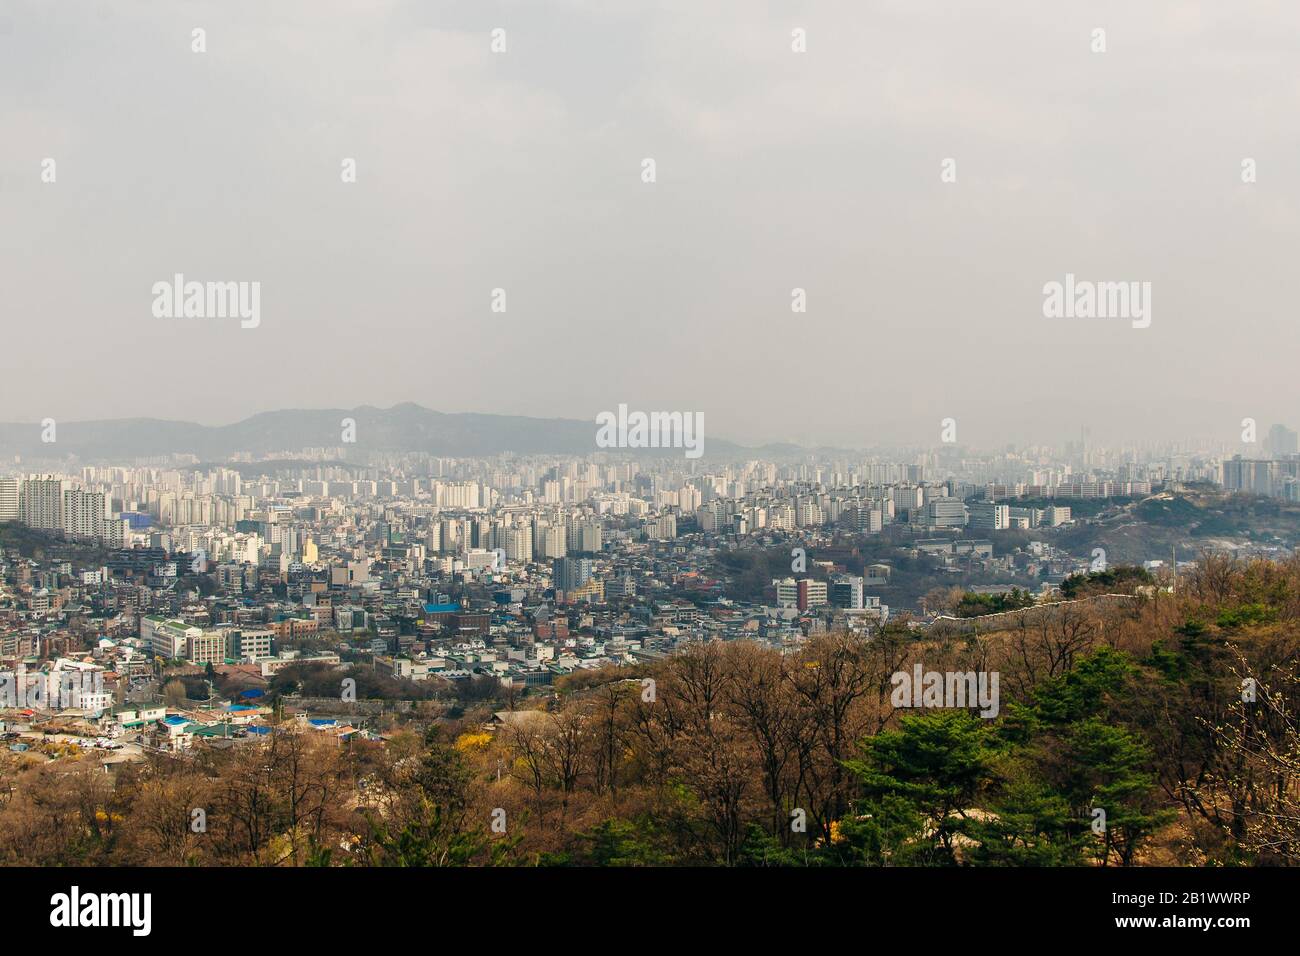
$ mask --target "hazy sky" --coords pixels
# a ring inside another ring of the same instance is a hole
[[[152,416],[222,424],[271,408],[416,402],[436,409],[588,418],[616,406],[704,412],[711,436],[846,445],[937,441],[940,418],[956,417],[961,442],[1056,441],[1091,425],[1095,440],[1205,435],[1235,442],[1243,416],[1298,425],[1295,278],[1300,250],[1300,4],[1293,2],[980,2],[541,0],[447,3],[386,0],[215,0],[211,2],[2,0],[0,17],[0,421]],[[261,326],[242,330],[237,320],[154,318],[151,286],[179,272],[194,280],[261,282]],[[1151,327],[1116,319],[1045,319],[1042,287],[1065,277],[1152,283]],[[807,314],[791,314],[792,288],[807,289]],[[508,312],[490,312],[491,290],[506,289]],[[343,158],[357,159],[357,183],[340,181]],[[656,159],[657,183],[640,181],[644,157]],[[207,53],[191,52],[193,28],[206,29]],[[490,52],[495,27],[506,30],[507,53]],[[807,53],[791,51],[793,29],[806,29]],[[957,182],[941,182],[941,162],[956,159]],[[1245,157],[1257,161],[1257,183],[1241,182]],[[57,182],[41,182],[44,158],[56,159]],[[1096,27],[1105,29],[1106,53],[1091,52]]]

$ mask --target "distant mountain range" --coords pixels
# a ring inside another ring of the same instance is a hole
[[[230,425],[218,426],[144,418],[57,423],[56,443],[43,443],[41,425],[0,423],[0,458],[10,460],[17,454],[26,459],[60,459],[74,456],[84,461],[106,461],[189,453],[204,461],[221,461],[241,452],[259,456],[311,447],[348,447],[341,440],[343,418],[355,419],[357,452],[417,452],[456,457],[490,456],[501,453],[586,455],[596,450],[594,421],[469,413],[444,414],[407,402],[386,409],[364,406],[353,409],[289,410],[264,412]],[[749,448],[710,436],[706,424],[703,447],[705,459],[780,458],[803,455],[811,451],[792,444],[773,444]],[[677,449],[649,449],[638,453],[663,457],[683,454]]]

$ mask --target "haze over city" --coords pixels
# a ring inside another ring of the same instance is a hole
[[[1060,442],[1088,427],[1097,442],[1199,438],[1236,442],[1242,417],[1294,423],[1292,360],[1300,337],[1289,315],[1300,146],[1291,123],[1300,10],[1288,3],[1003,4],[869,3],[345,3],[47,4],[18,0],[0,14],[0,276],[19,339],[50,344],[0,354],[5,422],[149,416],[223,425],[264,410],[418,403],[436,409],[591,420],[617,403],[704,413],[710,434],[745,444],[931,444],[946,417],[957,419],[963,443]],[[155,317],[150,287],[179,273],[204,281],[260,281],[261,322]],[[1043,285],[1065,278],[1152,283],[1152,323],[1043,317]],[[494,55],[487,37],[505,27],[508,49]],[[806,290],[806,313],[791,314],[792,289]],[[793,29],[806,30],[806,53],[791,55]],[[190,50],[195,25],[207,31],[205,53]],[[141,380],[171,383],[164,404]],[[1090,48],[1095,27],[1106,29],[1105,53]],[[355,183],[340,180],[341,162],[355,160]],[[491,310],[494,289],[509,294],[505,312]],[[655,182],[642,180],[643,159],[656,160]],[[42,181],[44,160],[57,162],[57,179]],[[1243,182],[1244,160],[1257,163],[1257,179]]]

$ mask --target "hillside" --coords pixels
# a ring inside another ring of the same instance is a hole
[[[1153,496],[1125,505],[1110,513],[1059,532],[1050,540],[1074,554],[1087,555],[1096,547],[1104,548],[1110,563],[1138,563],[1151,559],[1167,560],[1176,547],[1178,560],[1190,560],[1206,550],[1231,550],[1250,546],[1292,548],[1300,543],[1300,505],[1252,496],[1197,493]]]

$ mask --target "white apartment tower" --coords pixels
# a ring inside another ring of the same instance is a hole
[[[63,500],[64,492],[70,489],[70,481],[47,476],[29,478],[22,483],[19,504],[20,520],[32,528],[48,530],[63,530]]]
[[[20,517],[19,505],[20,497],[20,479],[0,477],[0,521],[17,521]]]
[[[103,492],[88,492],[76,489],[70,489],[63,492],[62,521],[62,529],[69,537],[82,538],[101,538],[105,535],[106,502]]]

